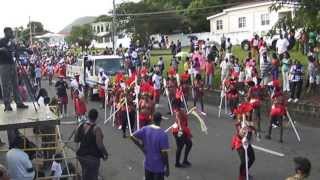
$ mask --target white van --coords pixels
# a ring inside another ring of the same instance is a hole
[[[112,55],[108,55],[104,56],[86,56],[80,59],[74,64],[70,65],[67,65],[66,73],[67,77],[73,79],[75,74],[79,74],[80,76],[80,81],[81,85],[86,83],[90,88],[89,92],[90,96],[96,95],[98,94],[99,74],[100,69],[103,69],[104,73],[108,76],[112,76],[116,74],[118,72],[124,72],[123,66],[124,58],[120,56]],[[86,75],[84,75],[84,70],[86,67]]]

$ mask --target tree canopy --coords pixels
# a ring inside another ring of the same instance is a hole
[[[71,43],[78,44],[81,48],[82,46],[82,50],[84,50],[84,48],[89,46],[90,45],[92,40],[93,40],[94,36],[93,32],[89,24],[85,24],[87,25],[77,26],[73,26],[69,36],[67,37],[67,41],[69,41]]]
[[[275,28],[286,30],[289,29],[297,29],[302,28],[307,29],[311,31],[320,30],[320,0],[274,0],[274,4],[272,5],[271,10],[273,10],[277,11],[284,7],[286,5],[293,5],[295,8],[295,13],[294,17],[285,17],[279,20],[274,27]]]

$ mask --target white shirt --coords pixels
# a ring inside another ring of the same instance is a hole
[[[277,40],[276,47],[278,51],[278,54],[282,54],[287,51],[287,49],[289,45],[289,41],[285,38]]]
[[[27,172],[27,169],[32,168],[32,164],[31,161],[28,156],[25,152],[21,150],[16,148],[13,148],[7,152],[6,157],[7,166],[9,174],[11,178],[11,180],[33,180],[35,174],[33,170],[33,172]]]
[[[226,62],[225,60],[221,62],[220,66],[221,70],[221,74],[225,74],[224,75],[228,74],[229,70],[233,67],[232,66],[229,62]]]
[[[38,100],[38,103],[39,105],[44,107],[45,106],[44,99],[41,95]]]
[[[153,87],[154,85],[154,89],[159,90],[161,87],[161,76],[160,76],[156,74],[155,73],[152,77],[152,82],[154,83]]]
[[[75,79],[73,79],[70,84],[71,88],[75,89],[79,89],[79,84],[77,80]]]
[[[133,51],[131,55],[133,59],[134,57],[134,59],[138,58],[138,55],[136,51]]]
[[[55,161],[54,160],[51,167],[51,171],[54,171],[54,175],[52,176],[54,176],[53,180],[59,180],[62,174],[62,171],[60,163],[59,163]]]

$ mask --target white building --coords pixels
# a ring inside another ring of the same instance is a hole
[[[109,47],[107,48],[112,48],[113,44],[112,43],[112,22],[94,22],[96,23],[91,23],[91,27],[94,33],[95,37],[91,45],[92,46],[96,48],[104,48]],[[121,43],[123,47],[129,47],[130,43],[130,39],[123,33],[116,33],[118,34],[115,38],[116,43],[116,47],[120,47],[119,46]]]
[[[270,11],[270,8],[273,3],[272,1],[257,1],[255,2],[245,3],[240,5],[225,9],[220,13],[214,15],[206,18],[210,21],[210,27],[211,35],[210,40],[219,42],[223,34],[226,38],[230,38],[233,44],[241,44],[242,41],[247,40],[252,38],[254,34],[262,36],[266,35],[266,34],[280,18],[284,16],[294,17],[294,7],[286,4],[283,8],[278,11]]]

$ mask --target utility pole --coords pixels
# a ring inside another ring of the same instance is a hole
[[[115,10],[116,12],[115,0],[113,0],[113,12],[112,27],[112,38],[113,52],[114,56],[116,54],[116,50],[115,35],[116,32],[115,23],[116,14]]]
[[[30,30],[30,38],[29,41],[30,39],[30,44],[32,47],[32,29],[31,18],[29,15],[29,24],[30,28],[29,26]]]

